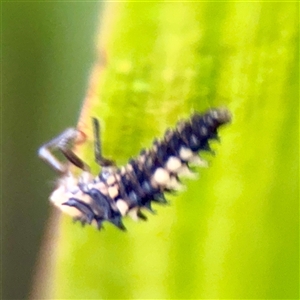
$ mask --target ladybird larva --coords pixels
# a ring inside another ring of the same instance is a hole
[[[94,133],[94,143],[95,159],[102,169],[97,176],[93,177],[88,166],[71,150],[71,143],[77,139],[81,132],[76,129],[69,128],[56,138],[45,144],[39,150],[39,156],[61,175],[56,188],[50,196],[50,201],[60,209],[83,223],[94,224],[100,229],[104,221],[109,221],[119,228],[125,230],[122,220],[122,216],[129,215],[136,219],[146,219],[141,210],[143,209],[152,210],[151,202],[166,203],[165,193],[176,191],[181,188],[180,176],[187,176],[192,177],[194,173],[189,168],[193,165],[205,165],[205,161],[197,154],[201,151],[210,151],[209,140],[218,139],[217,131],[220,126],[230,122],[231,116],[228,110],[224,108],[214,108],[202,113],[193,113],[189,119],[178,122],[175,128],[167,130],[162,139],[155,139],[151,147],[146,150],[142,150],[136,158],[130,159],[125,166],[117,167],[114,162],[103,157],[101,151],[100,126],[97,119],[93,119]],[[58,150],[62,152],[68,161],[82,170],[81,176],[77,177],[70,171],[69,164],[60,162],[53,154],[52,150]]]

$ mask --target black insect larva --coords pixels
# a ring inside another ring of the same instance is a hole
[[[79,131],[72,128],[65,131],[59,136],[43,146],[39,149],[39,156],[43,159],[62,175],[57,187],[50,197],[50,201],[77,220],[83,223],[94,224],[100,229],[104,220],[108,221],[125,231],[121,218],[128,214],[136,218],[146,219],[140,210],[144,208],[150,210],[152,202],[165,203],[164,193],[175,191],[180,187],[179,176],[188,176],[193,174],[190,170],[190,165],[201,165],[205,163],[198,155],[199,150],[210,151],[209,140],[218,139],[217,131],[219,126],[230,122],[231,117],[228,110],[221,108],[207,110],[204,114],[194,113],[188,120],[180,121],[175,129],[167,130],[163,138],[159,140],[154,140],[152,147],[147,150],[142,150],[136,158],[130,160],[126,165],[119,168],[115,166],[114,162],[104,158],[101,153],[100,130],[98,121],[93,118],[95,146],[95,159],[101,167],[100,173],[93,178],[88,167],[70,148],[70,143],[78,138]],[[59,149],[71,163],[83,170],[81,176],[76,177],[69,170],[69,166],[58,161],[49,150]]]

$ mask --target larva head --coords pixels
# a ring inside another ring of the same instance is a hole
[[[90,203],[90,197],[82,192],[78,185],[79,181],[77,177],[70,173],[59,179],[57,187],[50,196],[50,202],[52,203],[62,211],[67,214],[77,219],[81,219],[83,216],[81,211],[73,207],[64,204],[68,202],[71,198],[75,197],[86,203]]]
[[[70,173],[65,176],[59,179],[58,182],[57,187],[52,193],[50,196],[50,202],[64,212],[74,217],[78,215],[79,211],[78,210],[70,209],[70,207],[64,206],[63,203],[67,202],[70,197],[70,193],[71,195],[73,191],[75,194],[77,189],[78,191],[78,180]]]

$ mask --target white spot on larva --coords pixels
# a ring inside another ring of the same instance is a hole
[[[208,167],[208,165],[207,161],[206,161],[198,156],[199,155],[193,155],[193,157],[188,161],[192,164],[196,166],[204,167]]]
[[[183,147],[181,147],[179,154],[181,159],[185,161],[187,161],[192,164],[197,166],[206,167],[208,166],[207,162],[199,157],[198,154],[195,153],[191,150],[187,148]]]
[[[110,198],[115,199],[119,194],[119,190],[117,186],[118,185],[116,185],[108,187],[108,193],[110,197]]]
[[[157,168],[153,176],[154,181],[158,184],[163,186],[167,185],[170,179],[170,175],[168,171],[162,168]]]
[[[192,141],[194,142],[192,143],[198,144],[199,142],[199,141],[196,135],[192,134],[190,138],[191,140]]]
[[[145,157],[146,156],[142,155],[138,157],[138,163],[140,164],[144,164],[145,162]]]
[[[98,224],[96,220],[94,218],[91,224],[93,226],[96,228],[98,228]]]
[[[178,171],[178,175],[192,179],[196,179],[198,178],[198,174],[197,174],[193,172],[185,165],[183,165]]]
[[[181,147],[179,153],[180,158],[185,161],[189,161],[193,156],[194,154],[191,149],[185,147]]]
[[[123,165],[120,169],[121,174],[124,175],[126,173],[126,169]]]
[[[132,171],[133,169],[131,164],[127,164],[125,168],[126,168],[127,171]]]
[[[85,203],[89,204],[93,201],[92,200],[89,196],[85,194],[77,187],[77,188],[76,192],[74,186],[72,190],[73,191],[67,190],[72,187],[67,185],[70,184],[71,176],[69,176],[64,178],[60,181],[61,185],[51,194],[50,199],[51,202],[62,211],[67,214],[75,218],[78,218],[83,216],[82,212],[76,208],[68,206],[69,205],[61,205],[66,202],[71,198],[75,196],[77,198],[81,201],[85,202]]]
[[[214,119],[218,119],[219,113],[217,110],[211,110],[211,115]]]
[[[64,186],[60,186],[55,190],[54,190],[52,194],[50,196],[50,201],[55,205],[59,207],[60,205],[68,200],[68,198],[65,187]]]
[[[175,157],[176,156],[171,156],[166,163],[165,166],[168,170],[168,171],[172,172],[176,172],[181,168],[182,164],[179,158]]]
[[[113,185],[116,181],[115,177],[116,176],[112,175],[108,177],[106,181],[107,184],[109,185]]]
[[[173,176],[171,176],[169,181],[166,185],[167,188],[172,189],[178,191],[182,191],[184,188],[182,184]]]
[[[138,214],[138,210],[139,208],[137,207],[133,207],[135,208],[130,209],[127,214],[135,221],[138,221],[139,220],[138,216],[137,212]]]
[[[201,135],[206,136],[208,132],[207,128],[205,126],[201,126],[200,131]]]
[[[124,200],[120,199],[116,202],[116,205],[118,209],[122,216],[125,216],[127,214],[128,208],[129,208],[127,204]]]

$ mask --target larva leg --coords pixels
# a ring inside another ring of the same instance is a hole
[[[85,171],[89,171],[90,170],[89,166],[84,163],[71,149],[72,145],[78,137],[81,132],[74,128],[69,128],[61,134],[40,147],[38,153],[39,157],[49,164],[53,169],[59,173],[64,174],[68,171],[68,164],[63,162],[59,161],[57,157],[54,156],[53,151],[58,150],[66,157],[69,162],[81,169]]]
[[[114,166],[115,164],[115,162],[111,160],[107,159],[102,156],[101,138],[100,125],[98,119],[94,118],[92,119],[93,123],[94,141],[94,149],[95,161],[102,167]]]

